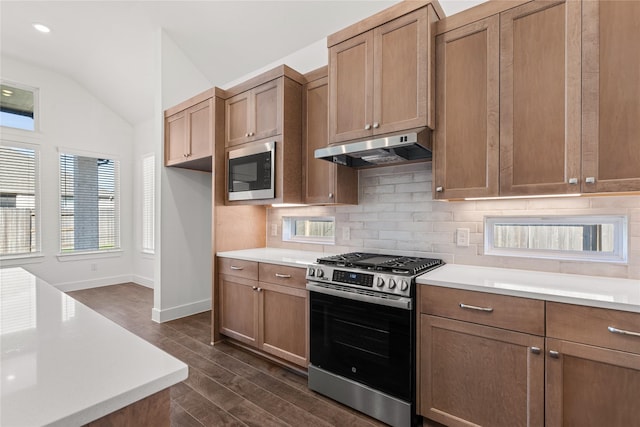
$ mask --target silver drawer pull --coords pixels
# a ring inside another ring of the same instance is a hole
[[[619,329],[612,326],[608,326],[608,331],[612,333],[631,336],[640,337],[640,332],[635,332]]]
[[[231,265],[230,268],[232,270],[243,270],[243,267],[240,267]]]
[[[460,303],[459,306],[460,308],[465,309],[469,309],[478,311],[489,312],[493,312],[493,308],[489,307],[482,307],[464,304],[465,303]]]
[[[551,358],[558,359],[560,355],[558,351],[549,350],[549,355]]]
[[[541,354],[541,349],[538,347],[530,347],[531,354],[532,353],[537,355]]]
[[[275,277],[280,278],[291,278],[291,275],[287,274],[285,274],[275,273]]]

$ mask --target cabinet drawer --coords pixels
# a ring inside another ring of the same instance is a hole
[[[636,313],[607,309],[550,302],[547,302],[547,336],[564,340],[593,345],[612,349],[640,354],[640,313]],[[632,334],[625,334],[620,331],[628,331]],[[608,328],[615,328],[613,332]]]
[[[420,309],[422,313],[465,321],[543,336],[545,332],[545,301],[470,291],[433,286],[422,286],[420,290]]]
[[[293,287],[304,288],[306,287],[306,283],[305,279],[306,269],[302,268],[292,267],[266,263],[259,263],[259,281],[269,283]]]
[[[254,280],[258,280],[258,263],[254,261],[250,261],[227,258],[218,258],[218,267],[219,269],[218,274],[222,274],[245,278]]]

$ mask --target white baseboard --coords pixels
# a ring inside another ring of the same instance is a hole
[[[211,309],[211,299],[204,300],[198,301],[191,303],[165,309],[158,309],[154,307],[152,310],[152,320],[158,323],[161,323],[192,315],[207,311]]]
[[[132,282],[133,282],[139,285],[144,286],[151,289],[154,289],[154,280],[150,278],[145,277],[138,275],[133,275]]]
[[[133,282],[133,275],[120,275],[118,276],[113,276],[100,278],[96,279],[84,280],[73,282],[60,283],[53,285],[58,289],[63,292],[73,291],[87,289],[118,284]]]

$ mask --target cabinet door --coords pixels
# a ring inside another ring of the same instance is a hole
[[[169,166],[175,164],[182,162],[186,159],[188,143],[188,127],[186,111],[182,111],[165,118],[165,165]]]
[[[305,203],[309,204],[320,203],[332,203],[335,190],[335,166],[329,162],[313,158],[316,149],[327,147],[328,109],[328,78],[324,77],[307,84],[304,89],[303,96],[303,144],[305,192]]]
[[[544,426],[544,358],[543,352],[544,341],[542,337],[421,314],[420,387],[420,415],[451,426],[473,426],[477,425],[498,427],[531,426]]]
[[[573,426],[590,427],[611,426],[628,426],[637,425],[640,418],[640,355],[570,342],[547,338],[546,381],[546,427]]]
[[[308,327],[308,307],[306,290],[260,282],[261,320],[260,346],[264,351],[301,366],[307,367]]]
[[[583,192],[640,191],[640,49],[638,44],[640,32],[640,1],[585,1],[583,5],[583,66],[582,70],[583,86],[582,110],[583,142]]]
[[[210,156],[212,155],[213,133],[213,100],[209,99],[198,104],[190,108],[187,112],[189,120],[189,145],[187,155],[189,160]]]
[[[498,196],[499,167],[499,16],[496,15],[437,36],[436,41],[436,123],[434,154],[434,194],[436,199],[450,199],[470,197]]]
[[[581,156],[581,44],[580,40],[581,2],[573,1],[531,2],[515,8],[501,14],[500,49],[501,53],[500,72],[500,195],[514,195],[576,193],[580,191],[579,184]]]
[[[226,100],[225,104],[226,116],[226,131],[225,146],[228,147],[244,143],[249,140],[249,118],[251,98],[251,91],[246,91]]]
[[[250,118],[250,141],[257,140],[277,135],[282,133],[280,126],[282,122],[282,107],[280,109],[282,96],[283,84],[279,84],[283,79],[277,79],[257,87],[252,90],[252,102]]]
[[[382,134],[416,127],[427,126],[427,99],[429,53],[427,45],[430,41],[428,14],[430,8],[424,7],[379,27],[374,30],[374,78],[373,121],[372,125],[374,134]]]
[[[220,333],[255,346],[257,345],[259,325],[258,322],[258,305],[259,301],[258,292],[258,282],[237,277],[223,275],[219,275],[219,287]]]
[[[335,143],[360,138],[364,138],[372,135],[373,100],[373,67],[374,61],[373,38],[373,31],[369,31],[329,48],[329,143]]]

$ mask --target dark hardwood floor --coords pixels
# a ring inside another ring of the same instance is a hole
[[[123,284],[70,292],[68,294],[118,324],[181,360],[189,366],[189,378],[171,388],[171,426],[339,426],[362,427],[383,426],[383,424],[307,389],[305,377],[228,343],[210,346],[210,312],[203,313],[160,324],[152,322],[153,290],[134,284]]]

